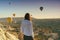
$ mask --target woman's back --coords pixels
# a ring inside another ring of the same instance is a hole
[[[21,26],[21,27],[23,34],[28,36],[32,36],[33,30],[32,31],[33,26],[32,28],[32,22],[28,20],[23,20]]]

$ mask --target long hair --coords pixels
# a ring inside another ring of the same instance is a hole
[[[30,20],[28,21],[32,20],[30,18],[30,14],[28,13],[26,13],[24,19],[25,20]]]

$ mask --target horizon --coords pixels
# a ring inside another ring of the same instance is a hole
[[[60,18],[36,18],[32,17],[32,19],[60,19]],[[25,18],[23,17],[9,17],[12,18]],[[2,17],[2,19],[5,18],[9,18],[7,17]],[[0,17],[0,19],[1,19],[1,18]]]
[[[60,0],[0,0],[0,11],[1,9],[0,14],[0,18],[11,17],[13,17],[13,15],[11,14],[15,13],[16,15],[16,17],[24,17],[25,13],[27,13],[27,12],[31,14],[33,18],[40,19],[49,19],[53,18],[51,19],[56,18],[60,18]],[[42,11],[39,9],[42,5],[43,9]]]

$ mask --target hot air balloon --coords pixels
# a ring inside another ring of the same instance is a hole
[[[13,21],[11,17],[8,17],[7,20],[8,23],[11,23]]]
[[[42,5],[40,8],[41,12],[43,9]]]
[[[15,18],[15,13],[13,15]]]
[[[9,5],[11,5],[11,2],[9,2]]]
[[[13,15],[14,19],[13,17],[13,22],[16,23],[15,16],[17,14],[14,13]]]

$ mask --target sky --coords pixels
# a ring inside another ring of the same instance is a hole
[[[27,13],[29,13],[33,16],[32,17],[39,19],[52,18],[60,18],[60,0],[0,0],[0,18],[9,17],[13,17],[14,12],[16,15],[16,17],[25,17],[23,16]],[[40,8],[42,5],[43,9],[41,12]]]

